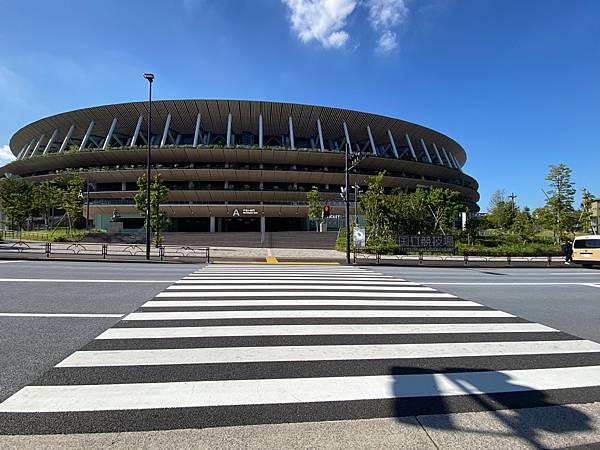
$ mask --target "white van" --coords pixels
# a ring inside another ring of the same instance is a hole
[[[583,265],[585,267],[591,267],[595,264],[600,264],[600,235],[590,235],[586,236],[576,236],[573,242],[573,252],[572,259],[574,263]]]

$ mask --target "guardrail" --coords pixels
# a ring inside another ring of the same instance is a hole
[[[556,254],[533,256],[517,256],[508,254],[499,256],[491,256],[471,255],[467,253],[460,255],[426,255],[422,252],[412,255],[386,255],[374,253],[368,253],[354,252],[354,256],[353,261],[355,264],[359,261],[374,261],[379,265],[382,260],[387,261],[413,261],[422,266],[423,262],[446,261],[462,262],[467,267],[470,263],[495,262],[505,262],[507,266],[520,262],[531,263],[535,262],[544,263],[548,266],[551,266],[553,262],[564,261],[564,257]]]
[[[0,242],[0,252],[24,254],[41,254],[49,258],[53,255],[98,257],[104,259],[118,258],[137,259],[144,259],[146,255],[145,245],[133,244],[84,243],[63,243],[15,241],[17,242]],[[195,246],[176,246],[163,245],[151,248],[151,258],[163,260],[177,258],[187,258],[200,259],[208,263],[210,262],[210,248]]]

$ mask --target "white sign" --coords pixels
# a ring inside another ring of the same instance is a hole
[[[365,246],[366,236],[366,231],[364,227],[356,227],[354,228],[353,229],[353,240],[355,247],[362,248],[366,247]]]
[[[255,209],[249,209],[245,208],[243,209],[242,210],[241,215],[257,215],[260,213]],[[234,209],[232,213],[232,217],[240,217],[240,212],[238,208]]]

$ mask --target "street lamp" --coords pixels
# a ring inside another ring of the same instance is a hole
[[[354,184],[353,189],[354,187],[354,221],[355,225],[358,225],[358,212],[357,214],[358,208],[357,206],[358,202],[358,194],[363,192],[358,184]]]
[[[353,169],[357,167],[360,162],[368,156],[363,153],[356,153],[350,157],[350,143],[347,142],[345,148],[345,186],[344,190],[345,210],[346,245],[346,263],[350,265],[350,206],[349,183],[349,174]]]
[[[147,156],[147,171],[146,175],[147,179],[146,188],[146,195],[147,199],[146,210],[146,260],[150,260],[151,232],[151,217],[150,213],[151,207],[151,196],[150,192],[151,180],[151,136],[152,114],[151,115],[152,107],[152,84],[155,76],[151,73],[144,73],[143,76],[149,82],[148,119],[147,141],[148,145]],[[133,146],[136,143],[132,143]]]

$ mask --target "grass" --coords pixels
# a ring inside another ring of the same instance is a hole
[[[43,230],[21,231],[22,232],[14,231],[3,231],[1,236],[5,239],[12,239],[31,240],[47,242],[75,242],[79,241],[89,233],[97,230],[72,230],[71,232],[66,228],[58,228],[54,230]]]

